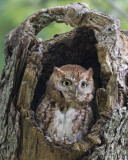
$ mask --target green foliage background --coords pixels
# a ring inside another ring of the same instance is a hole
[[[91,9],[94,9],[117,18],[121,20],[122,24],[122,29],[124,30],[128,30],[128,0],[79,0],[0,0],[0,75],[4,64],[4,56],[3,52],[4,48],[4,39],[6,35],[7,34],[14,28],[19,25],[30,15],[42,8],[46,8],[50,7],[59,6],[65,5],[69,3],[76,2],[84,3],[88,4]],[[38,35],[38,37],[42,37],[44,39],[42,40],[50,39],[54,34],[59,33],[63,33],[72,29],[70,26],[66,26],[65,24],[58,24],[54,22],[42,30]]]

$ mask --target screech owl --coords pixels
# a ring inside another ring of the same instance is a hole
[[[53,72],[47,84],[46,88],[46,92],[43,96],[41,102],[38,107],[35,116],[35,118],[39,126],[42,130],[47,139],[52,142],[68,143],[72,143],[76,141],[82,141],[84,137],[88,133],[90,128],[91,128],[93,120],[93,114],[90,104],[89,106],[89,102],[91,102],[93,98],[94,86],[93,76],[93,72],[92,68],[91,68],[87,70],[84,68],[78,65],[74,65],[68,64],[69,65],[65,65],[60,68],[55,67]]]

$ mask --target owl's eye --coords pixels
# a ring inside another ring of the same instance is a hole
[[[61,83],[65,86],[70,86],[72,84],[70,80],[65,80]]]
[[[82,87],[87,87],[87,86],[86,82],[83,82],[81,83]]]

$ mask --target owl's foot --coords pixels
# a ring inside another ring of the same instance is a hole
[[[47,141],[52,142],[52,139],[50,137],[46,136],[45,135],[46,140],[49,140]]]
[[[65,137],[61,139],[61,143],[64,145],[69,145],[75,142],[70,142],[68,141],[66,136],[63,136]]]
[[[60,140],[62,139],[58,138],[54,133],[53,138],[49,137],[50,136],[45,136],[46,139],[51,142],[58,143],[62,141]]]
[[[64,138],[59,138],[54,134],[53,138],[46,136],[45,137],[47,140],[56,144],[66,145],[70,145],[76,142],[76,140],[72,141],[73,142],[68,141],[66,136],[62,137]]]
[[[56,143],[61,141],[54,133],[53,138],[53,142]]]

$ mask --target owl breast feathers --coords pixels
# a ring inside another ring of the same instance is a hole
[[[78,65],[66,65],[59,68],[55,67],[53,72],[48,82],[47,83],[46,92],[43,96],[41,102],[38,107],[35,116],[37,122],[42,131],[49,141],[54,141],[62,143],[66,143],[64,142],[71,143],[77,141],[82,141],[84,137],[88,133],[90,128],[91,128],[93,120],[93,114],[90,104],[89,106],[89,102],[91,102],[93,98],[94,86],[93,77],[93,72],[92,68],[91,68],[87,70],[84,68]]]

